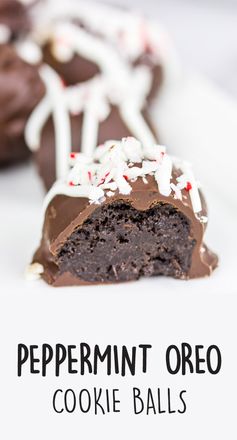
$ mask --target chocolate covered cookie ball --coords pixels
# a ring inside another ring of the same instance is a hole
[[[30,20],[28,12],[28,8],[21,1],[15,0],[0,0],[0,42],[6,42],[10,41],[15,40],[20,36],[24,34],[30,30]]]
[[[189,164],[173,158],[166,153],[165,147],[159,145],[143,146],[134,138],[128,138],[118,142],[111,141],[97,149],[91,161],[79,154],[72,157],[72,167],[65,180],[57,181],[45,198],[45,217],[41,243],[33,258],[33,262],[28,271],[29,278],[42,276],[45,281],[55,286],[113,283],[136,280],[144,276],[154,276],[163,275],[186,280],[210,275],[217,265],[218,257],[202,242],[208,219],[206,205]]]
[[[92,155],[98,144],[102,144],[108,139],[120,139],[127,136],[135,136],[145,144],[149,144],[157,141],[157,134],[149,118],[149,102],[148,98],[152,87],[152,78],[149,71],[140,66],[135,67],[132,71],[126,70],[118,80],[113,71],[107,76],[101,74],[91,80],[72,86],[65,86],[60,77],[51,67],[45,65],[39,70],[46,86],[47,94],[34,110],[27,121],[26,132],[26,138],[29,148],[33,151],[40,175],[47,189],[49,189],[56,179],[64,178],[65,164],[69,153],[82,152],[87,155]]]
[[[23,160],[29,156],[30,152],[25,142],[24,133],[26,122],[30,114],[45,94],[45,87],[38,73],[38,67],[27,63],[21,59],[12,45],[8,44],[0,45],[0,166],[5,166],[17,161]]]

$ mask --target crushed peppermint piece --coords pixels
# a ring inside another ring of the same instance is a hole
[[[62,88],[65,88],[66,86],[65,80],[61,77],[60,79]]]
[[[182,193],[178,186],[173,183],[172,182],[170,186],[171,188],[174,192],[175,193],[174,197],[179,200],[182,200]]]
[[[106,196],[110,197],[114,196],[114,192],[112,191],[108,191],[106,194]]]
[[[40,278],[44,271],[44,266],[39,263],[35,262],[27,266],[26,270],[25,271],[25,279],[28,281],[32,281],[36,280]]]
[[[208,221],[208,217],[203,215],[199,217],[199,219],[201,222],[202,223],[207,223]]]
[[[188,181],[186,185],[185,190],[188,191],[192,190],[192,184]]]
[[[65,182],[60,181],[55,184],[47,195],[47,199],[48,203],[56,194],[62,193],[62,188],[65,188],[64,193],[74,197],[85,197],[89,198],[90,203],[100,203],[104,200],[106,196],[111,197],[117,191],[122,194],[127,195],[131,193],[132,189],[131,183],[141,178],[144,184],[148,183],[147,177],[152,176],[155,178],[160,194],[166,197],[173,196],[173,198],[181,200],[187,197],[181,191],[188,191],[193,209],[196,214],[202,212],[202,206],[198,187],[191,168],[189,164],[185,162],[179,162],[179,167],[176,166],[177,160],[168,155],[164,146],[158,145],[152,145],[149,149],[132,137],[128,137],[118,141],[108,141],[95,150],[94,154],[90,157],[80,153],[71,153],[69,158],[73,159],[68,177]],[[204,215],[199,221],[206,222]],[[176,170],[175,175],[173,175],[173,170],[174,166]],[[177,168],[180,174],[177,177]]]

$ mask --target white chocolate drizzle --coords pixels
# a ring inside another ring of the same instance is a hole
[[[58,178],[64,178],[68,171],[68,168],[65,161],[65,157],[70,154],[71,148],[71,135],[70,118],[67,110],[65,105],[63,93],[64,86],[61,80],[54,70],[48,66],[44,65],[40,70],[40,74],[46,86],[47,92],[51,100],[52,106],[52,114],[54,122],[55,128],[55,135],[57,148],[56,161],[56,171]]]
[[[1,23],[0,26],[0,44],[4,44],[9,42],[11,37],[11,32],[10,28],[6,25]]]
[[[27,122],[25,129],[25,139],[26,143],[32,152],[34,152],[38,150],[40,146],[41,138],[41,132],[43,127],[50,115],[52,110],[49,96],[47,94],[41,101],[36,108],[31,114]]]
[[[78,54],[98,65],[103,73],[107,76],[111,76],[118,81],[123,82],[129,74],[130,66],[119,54],[113,47],[97,37],[89,33],[80,27],[70,23],[65,22],[54,25],[54,41],[53,48],[62,45],[73,49],[72,55]]]
[[[63,87],[60,77],[49,67],[45,65],[40,69],[40,74],[46,86],[46,94],[30,116],[25,127],[25,135],[26,143],[33,152],[40,148],[42,130],[51,113],[54,121],[56,157],[56,175],[57,179],[61,179],[68,171],[67,162],[68,155],[71,150],[71,138],[70,115],[83,113],[83,119],[81,139],[81,152],[89,156],[92,155],[97,145],[99,124],[109,116],[111,109],[111,104],[117,106],[121,117],[127,127],[142,143],[146,148],[155,143],[155,138],[142,115],[142,110],[151,86],[151,76],[149,70],[144,66],[139,66],[133,69],[133,73],[129,74],[126,81],[118,85],[112,80],[104,75],[99,75],[88,81],[75,86]]]
[[[139,13],[110,5],[87,0],[60,0],[60,2],[55,2],[55,0],[48,0],[43,5],[39,4],[38,8],[35,8],[34,21],[34,38],[42,45],[50,40],[54,49],[54,53],[60,61],[68,61],[75,53],[72,46],[70,47],[70,42],[58,37],[57,30],[57,25],[63,22],[71,23],[78,21],[76,26],[85,29],[87,33],[95,34],[99,40],[107,40],[107,46],[113,46],[128,60],[133,61],[137,59],[148,49],[153,58],[157,60],[161,59],[163,55],[163,51],[162,47],[166,45],[167,39],[166,34],[161,27],[146,20]]]
[[[52,114],[55,130],[56,154],[56,172],[57,178],[64,178],[68,171],[67,161],[65,159],[69,154],[71,150],[71,135],[70,118],[65,100],[64,91],[64,86],[61,79],[52,68],[44,64],[40,69],[39,73],[46,87],[46,95],[38,105],[31,115],[25,129],[25,139],[31,150],[34,151],[39,148],[42,128],[44,124],[47,120],[50,114]]]
[[[176,178],[173,172],[173,168],[177,166],[177,160],[168,155],[164,146],[154,145],[149,148],[143,146],[139,141],[132,137],[128,137],[118,141],[108,141],[103,145],[97,148],[92,156],[88,157],[81,153],[71,153],[70,160],[71,169],[66,179],[57,181],[45,197],[44,206],[45,211],[53,198],[57,195],[65,195],[71,197],[84,197],[89,199],[90,203],[101,203],[106,197],[110,197],[114,195],[116,190],[122,194],[126,195],[131,193],[132,189],[130,182],[134,182],[139,177],[143,179],[144,185],[147,185],[147,176],[154,176],[157,183],[160,194],[166,197],[172,196],[181,200],[183,197],[182,190],[189,192],[193,210],[199,220],[202,221],[200,214],[202,210],[202,205],[197,183],[195,179],[191,168],[187,163],[179,162],[179,174]]]
[[[30,64],[36,65],[40,63],[42,60],[42,53],[41,49],[37,44],[30,40],[24,40],[16,43],[15,46],[17,54],[26,62]]]
[[[88,81],[77,86],[67,87],[59,94],[59,87],[55,87],[60,81],[55,72],[55,81],[52,80],[53,72],[46,67],[42,67],[42,79],[46,82],[47,94],[35,109],[29,119],[25,129],[26,142],[31,150],[36,151],[40,146],[42,128],[52,113],[56,140],[56,178],[60,179],[66,172],[68,149],[71,149],[71,134],[69,129],[70,115],[83,113],[83,119],[81,139],[76,148],[85,154],[91,155],[96,147],[99,129],[99,124],[109,116],[111,109],[111,104],[117,106],[122,119],[132,135],[139,139],[146,148],[155,143],[155,138],[142,113],[152,86],[152,75],[151,68],[145,65],[133,66],[133,62],[148,51],[154,62],[159,64],[162,52],[160,42],[165,39],[162,31],[138,14],[110,6],[82,0],[62,0],[56,4],[54,0],[47,0],[43,6],[39,5],[35,7],[34,28],[31,38],[41,46],[49,42],[54,55],[60,62],[67,62],[76,54],[94,63],[99,67],[101,74]],[[63,109],[57,109],[63,102]],[[32,51],[32,61],[35,56]],[[57,99],[55,94],[57,88]]]

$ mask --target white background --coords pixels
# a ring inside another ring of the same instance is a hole
[[[155,439],[169,440],[178,439],[237,439],[236,422],[236,318],[237,295],[236,278],[236,204],[235,187],[229,184],[229,179],[237,179],[232,175],[228,176],[228,168],[236,162],[234,121],[237,108],[233,101],[201,79],[185,73],[181,82],[161,98],[162,107],[159,112],[160,129],[170,146],[194,158],[205,185],[210,211],[207,243],[220,254],[220,267],[211,278],[184,282],[167,279],[154,279],[118,286],[54,289],[41,282],[27,283],[22,274],[38,241],[41,218],[42,191],[34,169],[26,166],[0,174],[1,225],[0,232],[0,266],[1,276],[0,333],[1,347],[0,370],[0,438],[5,440],[72,439]],[[235,6],[228,12],[229,6],[223,9],[223,2],[190,2],[169,0],[161,2],[146,2],[148,12],[156,11],[160,4],[160,15],[174,37],[184,63],[208,75],[234,93],[236,85],[233,66],[227,63],[228,54],[234,65],[236,43],[228,33],[234,32],[233,21]],[[98,377],[63,376],[56,380],[51,372],[46,379],[28,374],[26,370],[22,378],[16,378],[16,349],[19,342],[27,344],[57,343],[76,344],[83,342],[102,345],[114,344],[130,346],[149,342],[153,347],[147,375],[123,378],[114,376],[107,378],[103,371]],[[83,387],[91,388],[93,386],[121,389],[121,414],[104,416],[81,415],[79,411],[72,415],[58,415],[53,413],[51,399],[56,388],[72,388],[76,391]],[[164,358],[166,346],[183,342],[205,345],[218,344],[223,354],[223,368],[218,376],[203,375],[171,376],[166,373]],[[182,389],[187,389],[187,413],[183,415],[163,415],[137,416],[131,415],[130,391],[132,386],[158,388],[165,390],[169,385],[175,394]],[[212,153],[222,157],[222,161],[201,163],[196,149],[197,133],[193,126],[198,114],[200,152],[205,151],[206,145],[204,141],[208,136]],[[200,27],[197,23],[197,16],[201,19],[206,44],[200,44]],[[228,146],[222,143],[225,132],[228,137]],[[168,111],[171,100],[172,94],[175,103]],[[218,57],[216,46],[223,49]],[[200,103],[200,90],[204,90]],[[209,56],[213,49],[213,61]],[[178,114],[180,123],[175,123]],[[216,142],[210,143],[213,135]]]

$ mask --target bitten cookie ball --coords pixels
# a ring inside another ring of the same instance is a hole
[[[56,286],[110,283],[136,280],[143,276],[165,275],[180,279],[188,279],[210,275],[217,265],[218,257],[202,242],[208,219],[206,205],[189,164],[173,158],[166,153],[165,147],[156,144],[146,148],[133,138],[127,138],[119,142],[110,141],[98,148],[91,161],[79,153],[71,158],[73,165],[65,180],[57,181],[45,198],[45,217],[41,243],[33,258],[33,263],[29,269],[32,278],[32,270],[35,276],[41,276],[50,284]]]

